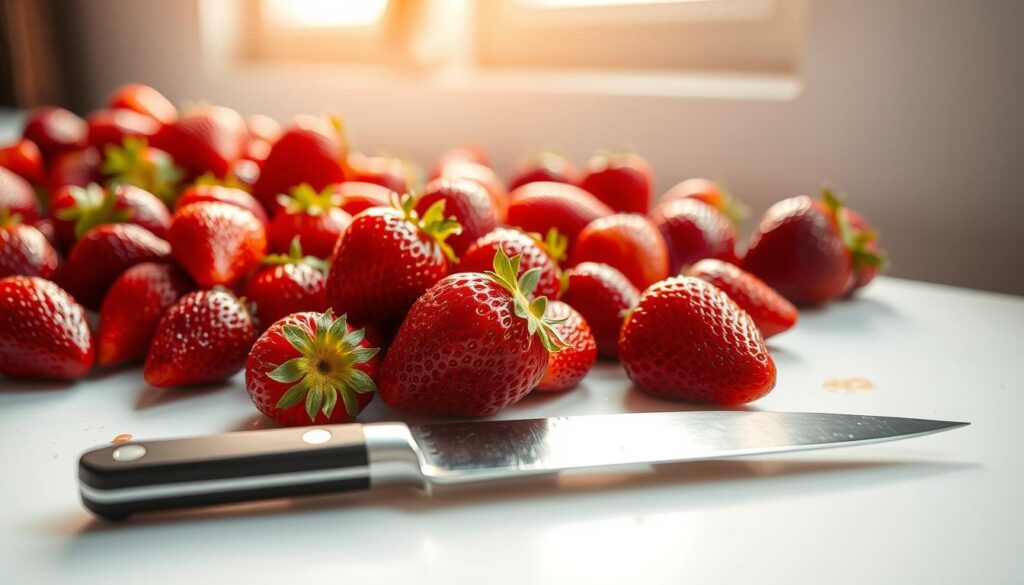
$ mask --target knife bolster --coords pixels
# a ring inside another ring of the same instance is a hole
[[[368,457],[371,488],[391,486],[414,486],[424,490],[429,490],[429,483],[423,472],[424,460],[420,449],[407,425],[400,423],[373,423],[363,425],[363,431]]]

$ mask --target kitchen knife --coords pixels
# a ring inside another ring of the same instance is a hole
[[[84,505],[98,515],[116,520],[138,512],[403,485],[427,488],[434,484],[459,484],[581,469],[604,469],[640,464],[692,461],[856,445],[914,437],[959,427],[970,423],[904,418],[836,414],[727,411],[698,411],[587,416],[501,421],[440,423],[412,426],[397,422],[335,425],[240,432],[191,438],[129,442],[91,450],[80,457],[80,490]]]

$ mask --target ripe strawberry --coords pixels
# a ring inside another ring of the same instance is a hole
[[[445,202],[441,199],[421,216],[413,208],[414,200],[408,196],[402,201],[401,208],[371,208],[358,215],[339,241],[333,255],[327,279],[327,303],[339,312],[345,311],[353,322],[363,324],[400,320],[419,296],[436,282],[447,274],[455,256],[445,240],[451,235],[459,233],[461,227],[453,218],[445,217]]]
[[[408,193],[411,172],[406,162],[399,158],[383,156],[369,156],[356,152],[350,152],[347,157],[346,180],[369,183],[380,185],[398,193]]]
[[[457,269],[466,272],[486,272],[493,266],[494,258],[499,249],[509,256],[520,256],[519,269],[519,277],[529,270],[536,269],[540,270],[537,284],[529,300],[539,296],[545,296],[552,299],[557,298],[561,291],[561,275],[557,263],[564,253],[565,239],[554,230],[550,231],[546,240],[542,242],[538,235],[531,235],[517,229],[507,228],[497,228],[473,243],[463,256]]]
[[[172,249],[169,244],[138,225],[119,223],[99,226],[87,233],[72,247],[58,278],[60,283],[80,304],[90,309],[98,309],[109,288],[124,271],[132,266],[145,262],[160,262],[169,258]]]
[[[325,279],[326,263],[321,259],[311,256],[304,256],[298,237],[293,241],[288,255],[269,255],[262,261],[265,267],[256,273],[247,283],[244,290],[244,296],[253,307],[257,323],[262,331],[279,320],[291,314],[308,311],[322,311],[326,309],[325,290]]]
[[[183,207],[174,213],[168,236],[174,258],[201,287],[207,288],[217,285],[232,285],[259,265],[266,251],[267,246],[266,231],[256,216],[242,208],[231,204],[218,202],[198,202]]]
[[[445,209],[449,215],[454,217],[462,227],[461,233],[452,235],[447,241],[457,257],[461,257],[478,238],[493,231],[498,225],[497,212],[492,199],[480,184],[468,179],[456,179],[438,178],[429,183],[417,201],[416,210],[423,215],[432,205],[441,200],[445,201]],[[489,266],[493,255],[493,250],[485,265]]]
[[[51,280],[58,266],[59,256],[43,234],[33,226],[21,223],[5,209],[0,209],[0,278],[17,275],[35,276]]]
[[[90,147],[66,152],[58,156],[49,166],[49,174],[48,181],[51,192],[66,186],[72,186],[85,187],[92,183],[100,183],[105,180],[100,170],[102,158],[97,149]]]
[[[499,224],[504,222],[507,215],[509,199],[503,183],[493,169],[481,163],[466,161],[452,161],[439,168],[438,172],[431,180],[438,178],[459,179],[467,179],[479,183],[489,194],[493,202],[497,220]]]
[[[738,306],[749,314],[765,339],[789,329],[796,323],[798,316],[797,310],[792,304],[755,276],[730,263],[714,259],[705,259],[698,262],[687,270],[686,275],[701,279],[714,285],[728,295]]]
[[[308,183],[314,189],[319,191],[330,185],[343,182],[346,178],[341,164],[345,157],[345,143],[341,132],[340,119],[308,116],[298,116],[273,146],[263,164],[259,178],[253,186],[253,195],[269,210],[275,212],[279,207],[277,196],[302,183]]]
[[[548,362],[548,352],[560,350],[565,345],[553,328],[553,322],[544,316],[547,303],[545,296],[527,301],[540,275],[540,270],[530,270],[517,280],[519,257],[510,259],[499,250],[494,259],[494,273],[456,273],[439,281],[413,305],[389,349],[381,370],[380,395],[387,404],[397,409],[443,415],[474,416],[491,415],[521,399],[541,382]]]
[[[56,380],[73,380],[84,376],[92,366],[94,355],[92,336],[82,308],[64,291],[51,281],[36,277],[15,276],[0,279],[0,375],[18,378]]]
[[[97,360],[100,365],[109,366],[143,360],[149,347],[161,318],[168,309],[194,288],[187,276],[175,266],[161,263],[144,262],[133,266],[125,271],[116,279],[104,298],[100,309],[97,339]]]
[[[161,129],[161,124],[153,118],[128,109],[107,109],[94,111],[85,118],[88,125],[88,144],[101,150],[108,145],[120,146],[127,137],[142,138],[150,139]]]
[[[695,198],[677,198],[657,206],[651,213],[650,217],[658,227],[667,245],[670,258],[670,272],[674,274],[697,261],[706,258],[713,258],[734,263],[738,261],[735,253],[736,235],[734,224],[723,214],[709,205]]]
[[[584,175],[578,185],[617,212],[647,213],[649,209],[653,184],[651,170],[647,162],[641,156],[631,153],[598,155],[587,161]]]
[[[170,154],[174,161],[183,168],[189,178],[209,172],[218,177],[225,177],[231,169],[231,165],[244,154],[248,140],[248,131],[243,117],[235,110],[219,106],[202,106],[180,117],[176,123],[166,126],[152,140],[153,146]]]
[[[379,185],[361,182],[346,181],[346,182],[336,186],[336,191],[340,197],[339,206],[352,216],[354,216],[371,207],[392,207],[392,201],[397,201],[399,197],[397,193]]]
[[[853,286],[855,266],[878,267],[882,262],[880,255],[869,248],[875,236],[851,225],[839,199],[826,189],[820,202],[804,196],[783,200],[769,208],[751,239],[747,253],[740,266],[757,276],[796,305],[813,305],[822,304],[843,295]]]
[[[571,261],[573,265],[588,261],[605,263],[619,270],[640,290],[669,276],[669,257],[665,242],[656,226],[645,216],[634,214],[615,214],[594,220],[579,233]]]
[[[214,184],[207,184],[195,184],[185,189],[175,201],[175,210],[178,210],[192,203],[203,202],[219,202],[234,205],[251,212],[265,227],[269,227],[270,220],[262,205],[253,197],[242,189]]]
[[[80,149],[86,146],[88,127],[85,121],[66,109],[50,107],[40,107],[29,111],[23,133],[23,138],[30,140],[36,144],[48,165],[62,153],[69,151]]]
[[[659,398],[730,405],[750,402],[767,394],[774,386],[776,378],[775,365],[753,320],[722,291],[703,280],[687,277],[674,277],[656,284],[643,293],[623,326],[619,343],[619,356],[628,376],[640,390]]]
[[[31,185],[18,175],[4,168],[0,168],[0,211],[6,210],[12,216],[17,216],[22,222],[31,223],[40,219],[40,204]]]
[[[510,179],[508,188],[510,192],[526,184],[536,182],[554,182],[576,184],[578,172],[572,163],[566,157],[551,151],[542,151],[519,162]]]
[[[554,322],[553,328],[566,345],[561,351],[549,353],[547,367],[543,377],[534,391],[563,391],[575,387],[586,375],[597,359],[597,348],[595,339],[587,323],[579,313],[564,302],[553,301],[548,304],[545,316]]]
[[[572,185],[550,182],[534,182],[520,187],[510,195],[507,223],[528,232],[547,233],[552,227],[568,238],[568,248],[570,252],[580,231],[594,219],[614,214],[613,210],[589,193]]]
[[[149,117],[164,125],[174,124],[178,118],[178,113],[176,108],[167,98],[151,87],[141,84],[134,83],[123,85],[115,89],[108,99],[108,108],[119,108],[131,110]]]
[[[844,207],[843,211],[850,230],[856,230],[862,240],[860,244],[869,257],[853,264],[853,279],[846,295],[851,295],[857,290],[866,286],[871,282],[878,273],[885,261],[884,253],[877,242],[878,235],[871,227],[865,218],[859,213],[849,208]],[[877,262],[872,261],[872,256],[878,258]]]
[[[269,249],[274,252],[286,252],[297,237],[308,254],[320,258],[330,258],[338,240],[352,222],[351,216],[337,206],[341,200],[333,186],[328,186],[319,193],[304,182],[291,190],[291,195],[279,195],[278,202],[280,209],[273,217],[268,231]]]
[[[243,368],[248,353],[257,337],[257,331],[244,304],[227,290],[219,289],[195,291],[184,296],[164,314],[158,325],[145,361],[144,374],[146,382],[153,386],[168,387],[214,383],[228,379]]]
[[[364,336],[364,330],[351,328],[344,315],[335,319],[331,310],[324,312],[304,312],[291,315],[276,322],[258,340],[249,354],[246,365],[246,387],[254,404],[265,415],[282,425],[292,426],[342,423],[352,421],[372,399],[377,389],[375,379],[378,373],[378,351]],[[337,408],[339,395],[344,408]]]
[[[25,181],[37,186],[45,186],[47,179],[45,165],[41,153],[36,145],[31,140],[19,139],[0,148],[0,166],[22,177]]]
[[[567,286],[560,299],[579,312],[589,326],[595,338],[599,355],[606,358],[614,359],[618,358],[618,339],[627,312],[635,306],[639,299],[640,293],[634,285],[618,270],[605,264],[590,262],[584,262],[567,270],[565,274]]]
[[[172,217],[162,202],[152,193],[131,185],[117,185],[105,190],[94,183],[85,188],[70,186],[56,190],[51,195],[51,217],[54,222],[55,235],[60,247],[65,250],[70,248],[76,240],[98,226],[113,223],[132,223],[145,228],[159,238],[166,238]]]
[[[749,209],[730,194],[722,185],[704,178],[692,178],[680,182],[664,193],[658,202],[658,205],[664,205],[677,199],[692,198],[703,202],[713,207],[730,219],[737,229],[749,213]]]

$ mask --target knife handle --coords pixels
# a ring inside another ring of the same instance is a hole
[[[165,510],[285,497],[364,490],[377,485],[423,482],[419,467],[419,452],[406,426],[399,423],[378,423],[369,425],[351,424],[239,432],[181,439],[125,442],[92,450],[82,455],[79,464],[80,491],[84,505],[97,515],[111,519],[121,519],[138,512]]]

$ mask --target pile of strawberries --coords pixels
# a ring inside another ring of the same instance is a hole
[[[284,425],[352,420],[378,394],[392,408],[443,415],[488,416],[534,392],[564,391],[577,385],[599,357],[620,361],[638,390],[669,399],[731,404],[753,401],[773,389],[777,371],[763,340],[794,326],[798,305],[822,305],[868,284],[883,260],[868,222],[827,190],[819,201],[803,195],[779,202],[767,211],[744,250],[736,244],[743,209],[718,185],[702,178],[683,181],[652,204],[652,177],[646,161],[634,154],[599,155],[578,170],[562,156],[545,152],[523,161],[506,186],[478,149],[460,148],[444,153],[421,188],[409,163],[395,158],[367,156],[348,148],[339,119],[299,115],[284,128],[265,116],[244,117],[232,109],[204,104],[183,113],[150,86],[130,85],[115,90],[107,108],[82,119],[67,110],[46,107],[30,112],[21,140],[0,148],[0,375],[30,379],[75,380],[93,369],[142,362],[145,381],[160,388],[218,383],[245,369],[246,386],[258,410]]]

